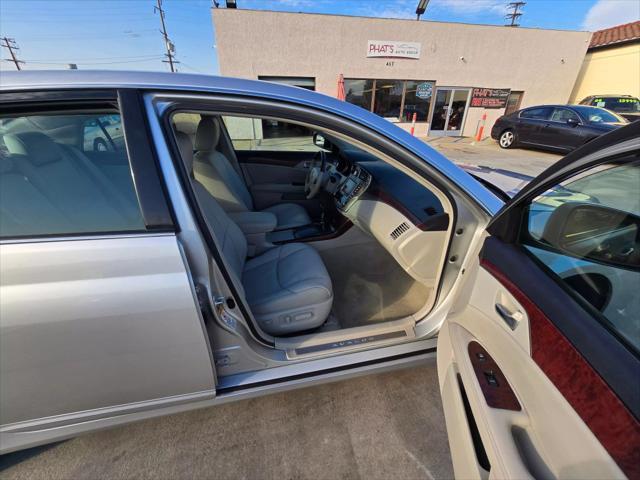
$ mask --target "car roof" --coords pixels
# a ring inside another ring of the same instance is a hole
[[[585,98],[596,98],[594,97],[603,98],[615,97],[618,98],[618,97],[625,98],[635,98],[631,95],[627,94],[604,94],[600,95],[591,95]]]

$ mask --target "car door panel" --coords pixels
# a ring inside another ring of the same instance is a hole
[[[287,202],[298,203],[305,207],[313,215],[313,211],[319,211],[319,203],[317,199],[307,200],[304,191],[305,180],[311,163],[316,152],[266,151],[236,151],[237,157],[257,209],[263,209],[278,203]]]
[[[145,402],[154,402],[147,408],[159,408],[181,396],[207,392],[212,399],[215,395],[215,379],[210,351],[191,283],[175,235],[168,234],[4,244],[0,250],[2,270],[1,296],[0,373],[0,413],[3,445],[20,448],[21,425],[29,423],[29,432],[44,428],[55,418],[57,427],[90,420],[106,407],[113,416],[135,404],[143,411]]]
[[[584,412],[575,410],[571,396],[567,397],[566,388],[591,385],[573,377],[571,370],[555,384],[558,378],[549,375],[537,353],[529,351],[543,341],[559,341],[540,332],[538,312],[531,309],[531,303],[516,290],[511,290],[495,277],[496,272],[485,253],[481,265],[476,264],[469,302],[457,315],[450,316],[439,335],[438,352],[438,365],[441,387],[453,401],[456,394],[461,398],[460,387],[452,378],[459,375],[490,466],[490,472],[480,466],[477,453],[478,448],[470,449],[469,433],[465,441],[460,440],[462,426],[453,424],[461,417],[468,418],[461,403],[446,406],[445,411],[448,430],[458,430],[458,434],[450,438],[456,478],[547,478],[625,478],[612,456],[628,468],[628,458],[618,453],[622,442],[612,446],[591,431],[581,413],[593,417],[598,403],[590,404]],[[483,389],[499,387],[479,384],[483,379],[475,374],[469,353],[469,345],[475,342],[482,346],[499,367],[523,410],[509,410],[490,407],[483,393]],[[487,303],[499,303],[508,299],[514,312],[520,314],[517,326],[512,330],[495,308],[487,308]],[[599,401],[607,405],[609,396],[599,391]],[[527,339],[525,326],[529,326],[531,341],[523,344]],[[575,358],[568,368],[577,368],[578,364]],[[624,429],[628,417],[617,426]],[[504,254],[501,249],[500,264],[504,264]],[[556,353],[555,349],[548,355],[553,359]]]

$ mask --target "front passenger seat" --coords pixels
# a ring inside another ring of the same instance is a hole
[[[236,285],[243,287],[247,302],[256,320],[264,331],[275,336],[294,333],[315,328],[323,324],[331,311],[333,296],[331,280],[320,256],[312,247],[304,244],[290,243],[274,247],[260,255],[247,260],[247,241],[241,230],[229,217],[214,198],[193,174],[193,150],[190,138],[182,132],[176,132],[176,137],[183,161],[192,179],[193,188],[202,212],[208,223],[208,227],[215,238],[231,274],[235,277]]]
[[[196,178],[227,212],[255,211],[252,197],[243,180],[226,156],[217,149],[220,137],[220,125],[210,117],[203,116],[198,125],[196,132],[194,162],[194,173]],[[277,219],[277,229],[291,228],[310,224],[311,220],[307,212],[302,206],[292,203],[282,203],[274,205],[263,210],[274,214]]]

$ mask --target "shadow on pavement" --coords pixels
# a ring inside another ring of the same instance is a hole
[[[0,472],[24,461],[34,457],[64,442],[63,441],[31,448],[11,453],[0,455]]]

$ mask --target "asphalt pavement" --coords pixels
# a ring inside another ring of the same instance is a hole
[[[476,143],[472,138],[462,137],[432,137],[421,139],[456,163],[460,163],[504,169],[531,176],[536,176],[560,159],[562,155],[539,150],[519,148],[503,149],[498,146],[497,142],[488,138]]]
[[[26,479],[181,479],[186,478],[239,479],[449,479],[453,475],[434,363],[425,366],[370,376],[242,401],[146,421],[82,436],[51,446],[0,456],[0,476],[3,480]]]

